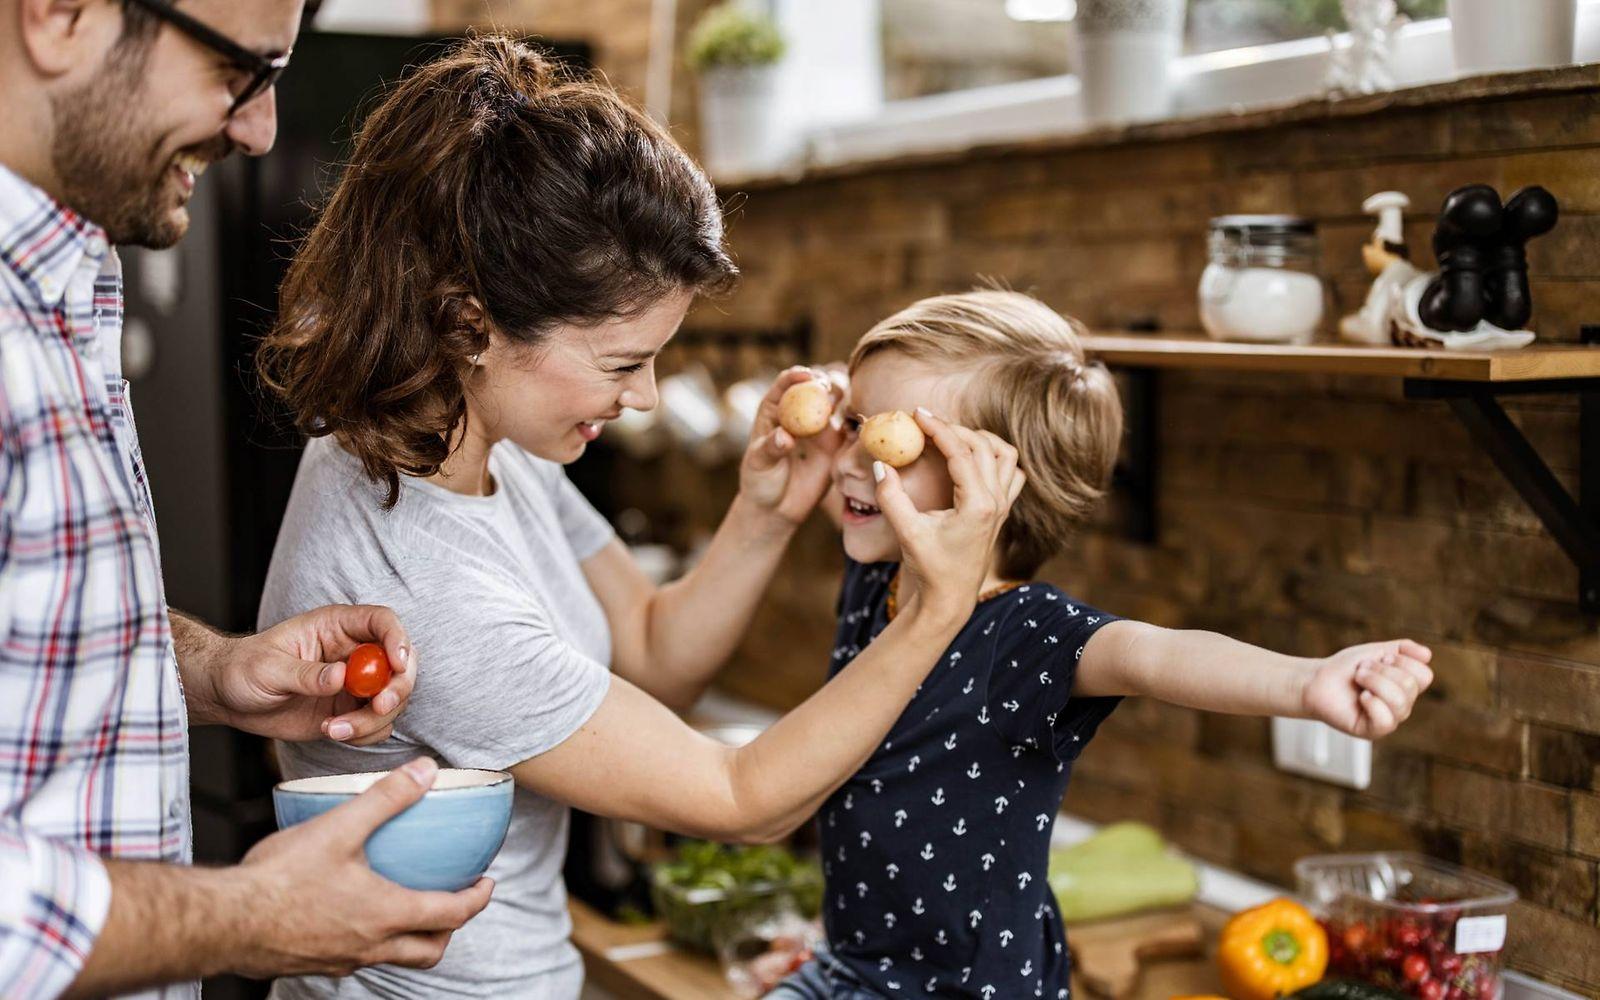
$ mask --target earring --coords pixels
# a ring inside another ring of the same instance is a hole
[[[481,366],[482,364],[481,360],[482,354],[480,353],[473,355],[470,362],[475,366]]]

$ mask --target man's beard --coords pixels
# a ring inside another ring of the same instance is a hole
[[[158,141],[141,132],[147,125],[140,112],[148,109],[140,100],[145,60],[139,53],[113,53],[107,60],[104,73],[77,90],[52,99],[55,132],[51,155],[62,201],[80,215],[103,228],[112,244],[164,249],[177,243],[189,228],[187,214],[177,211],[176,189],[170,176],[172,157],[152,163]],[[233,145],[225,135],[186,150],[209,160],[223,158]]]

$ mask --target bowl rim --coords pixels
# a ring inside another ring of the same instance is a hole
[[[366,788],[359,791],[300,788],[290,787],[300,783],[335,777],[364,777],[373,774],[375,782],[390,773],[393,769],[380,771],[340,772],[331,774],[309,775],[281,781],[274,785],[273,794],[321,796],[340,796],[351,797],[361,794]],[[508,772],[482,768],[441,768],[439,774],[451,771],[458,772],[469,772],[493,776],[492,780],[453,788],[440,788],[436,784],[425,793],[425,797],[438,794],[443,795],[462,792],[480,791],[514,780]]]

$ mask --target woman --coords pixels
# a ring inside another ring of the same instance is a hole
[[[764,402],[740,471],[740,490],[702,561],[682,580],[657,589],[560,471],[623,409],[654,407],[653,361],[698,293],[724,289],[734,278],[712,186],[664,132],[601,86],[562,77],[529,48],[499,37],[470,41],[404,79],[366,119],[350,164],[284,282],[280,323],[262,348],[263,373],[311,435],[273,560],[260,617],[266,623],[335,599],[388,604],[400,614],[427,669],[390,741],[370,748],[331,742],[280,748],[289,775],[384,769],[423,751],[449,765],[510,770],[517,784],[510,832],[489,874],[498,882],[488,909],[459,932],[434,970],[367,969],[348,980],[280,980],[276,997],[459,995],[576,998],[582,982],[560,881],[569,806],[722,840],[774,840],[806,820],[878,745],[971,609],[1000,524],[1022,481],[1012,450],[996,438],[926,418],[925,426],[951,460],[958,498],[954,510],[918,515],[888,478],[878,493],[892,509],[919,597],[853,665],[747,747],[732,751],[690,730],[665,705],[689,705],[735,646],[795,529],[825,492],[836,431],[799,445],[775,424],[778,396],[809,372],[785,372]]]

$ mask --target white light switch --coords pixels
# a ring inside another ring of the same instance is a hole
[[[1279,769],[1356,789],[1368,788],[1371,778],[1371,742],[1343,734],[1320,722],[1299,719],[1273,718],[1272,727],[1274,763]]]

